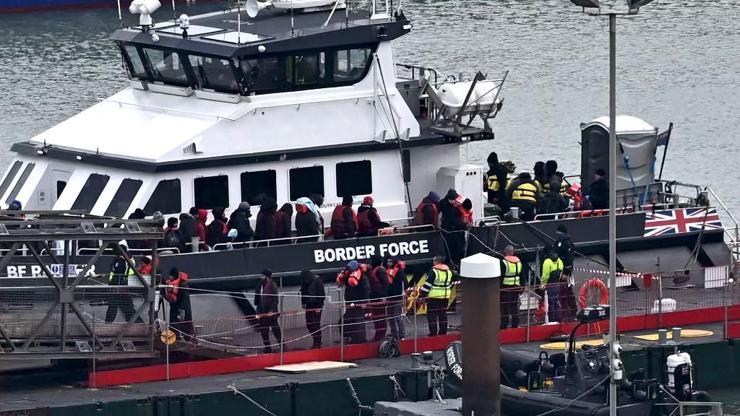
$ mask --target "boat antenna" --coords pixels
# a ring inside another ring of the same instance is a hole
[[[174,23],[177,23],[177,19],[176,8],[175,0],[172,0],[173,18]]]
[[[240,8],[240,4],[241,4],[238,0],[237,3],[237,45],[240,46],[241,23],[240,14],[241,16]]]
[[[351,0],[345,0],[345,27],[348,28],[349,26],[349,20],[348,16],[350,4],[349,1]]]
[[[121,0],[117,0],[117,4],[119,23],[119,27],[121,27],[123,26],[122,19],[122,13],[121,4]]]
[[[333,16],[334,13],[338,5],[340,0],[335,0],[334,3],[334,5],[329,15],[326,20],[322,26],[322,27],[326,27]]]
[[[294,28],[294,17],[293,0],[291,0],[290,5],[290,9],[291,29],[291,38],[295,37]]]

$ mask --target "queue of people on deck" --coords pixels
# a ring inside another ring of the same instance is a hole
[[[539,161],[535,163],[531,174],[526,171],[512,177],[515,167],[511,162],[500,162],[496,152],[491,152],[487,158],[488,168],[484,180],[483,188],[487,195],[487,201],[495,206],[502,215],[509,214],[526,221],[531,220],[538,214],[551,214],[563,212],[570,210],[603,209],[608,208],[608,184],[605,172],[601,169],[597,169],[592,182],[586,190],[581,191],[580,185],[576,184],[572,186],[567,182],[563,173],[559,171],[557,161],[551,159],[546,162]]]

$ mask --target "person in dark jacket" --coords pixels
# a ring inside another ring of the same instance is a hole
[[[332,235],[335,239],[341,239],[354,237],[357,232],[358,224],[358,218],[352,206],[353,204],[353,200],[351,196],[344,196],[341,205],[336,206],[332,214],[330,227]]]
[[[319,194],[313,194],[308,197],[314,204],[317,210],[321,208],[323,205],[324,199],[323,195]],[[326,227],[325,226],[324,220],[323,216],[319,214],[319,229],[323,234]]]
[[[239,204],[237,209],[231,214],[227,227],[230,229],[236,229],[237,233],[237,237],[233,240],[236,243],[246,242],[251,240],[254,233],[251,226],[249,219],[251,217],[250,206],[248,202],[244,201]]]
[[[130,321],[135,314],[133,303],[132,295],[125,292],[111,292],[111,296],[108,301],[108,307],[106,313],[105,322],[110,323],[114,322],[120,310],[124,315],[126,322]],[[118,253],[111,266],[108,282],[108,286],[127,286],[129,276],[135,275],[134,268],[135,266],[124,258],[123,252],[127,252],[126,246],[121,245],[121,249],[122,253]],[[141,318],[139,317],[136,322],[141,323]]]
[[[446,195],[438,204],[441,217],[440,227],[443,231],[442,235],[446,243],[448,249],[451,262],[458,265],[460,260],[464,255],[464,231],[468,228],[461,210],[463,198],[453,189],[449,189]]]
[[[227,225],[228,221],[224,212],[224,208],[217,207],[212,210],[213,219],[210,224],[208,224],[206,232],[206,244],[212,248],[218,244],[222,244],[228,241],[227,237],[228,229]]]
[[[544,193],[545,183],[546,185],[545,172],[545,162],[541,161],[537,161],[533,167],[534,183],[539,187],[540,192]]]
[[[179,239],[178,232],[179,221],[177,217],[170,217],[167,221],[167,227],[163,231],[163,239],[160,247],[179,248],[181,247],[181,243]]]
[[[561,184],[560,180],[558,176],[555,175],[549,186],[547,191],[538,202],[536,210],[538,214],[548,214],[564,212],[568,207],[568,203],[564,196],[559,192]]]
[[[563,261],[563,269],[559,283],[558,298],[560,306],[560,315],[562,321],[571,321],[575,319],[577,308],[575,297],[573,291],[573,281],[571,277],[573,273],[573,266],[576,253],[576,249],[571,237],[567,231],[567,227],[563,224],[559,224],[556,229],[556,240],[554,248],[558,256]]]
[[[254,302],[257,314],[258,324],[261,335],[264,345],[264,352],[267,353],[273,352],[270,343],[269,332],[271,329],[278,345],[282,343],[281,332],[278,321],[279,315],[279,294],[277,286],[271,277],[272,273],[270,269],[264,269],[262,272],[262,277],[255,291],[255,297]]]
[[[304,204],[297,202],[296,205],[296,216],[295,220],[296,234],[300,237],[315,236],[320,234],[319,222],[317,222],[315,214]],[[319,237],[314,238],[316,239],[310,239],[304,238],[300,239],[300,242],[317,241]]]
[[[302,282],[300,291],[301,295],[301,303],[305,310],[306,322],[307,329],[313,339],[312,349],[321,348],[322,338],[321,320],[322,310],[325,300],[325,291],[323,282],[320,277],[309,270],[303,270],[301,274]]]
[[[147,245],[147,241],[143,240],[133,240],[128,243],[128,249],[143,249],[150,248]],[[137,208],[129,215],[128,219],[133,220],[138,220],[145,219],[146,214],[141,208]]]
[[[372,305],[370,309],[375,330],[373,341],[382,341],[385,337],[387,330],[386,318],[387,314],[386,309],[386,298],[388,290],[389,282],[387,274],[383,264],[383,258],[376,254],[371,256],[371,270],[369,274],[370,294],[372,301]]]
[[[169,321],[171,326],[180,333],[184,340],[191,340],[194,335],[194,328],[192,316],[192,311],[188,286],[189,277],[187,273],[179,271],[175,266],[170,270],[166,285],[164,296],[170,306],[170,317]]]
[[[504,166],[499,163],[498,157],[496,152],[491,152],[487,159],[489,169],[486,174],[485,178],[484,189],[487,193],[487,199],[489,203],[497,205],[503,210],[506,209],[505,191],[507,186],[508,178],[508,172]]]
[[[277,208],[277,205],[274,199],[268,197],[264,197],[257,215],[255,226],[254,235],[255,240],[267,240],[275,238],[275,216]],[[265,242],[260,245],[267,245]]]
[[[358,224],[358,229],[357,236],[378,236],[378,231],[381,227],[381,220],[376,210],[373,206],[374,201],[371,196],[366,196],[358,210],[357,218]]]
[[[293,210],[293,206],[289,203],[284,203],[281,207],[275,214],[275,238],[286,238],[291,237],[292,222]],[[282,244],[287,244],[288,240],[280,242]]]
[[[384,264],[389,281],[388,292],[388,301],[390,305],[388,308],[388,321],[390,328],[391,336],[399,340],[405,339],[405,327],[404,323],[405,317],[405,301],[404,294],[407,275],[405,271],[405,262],[398,260],[394,260],[389,256],[385,259]]]
[[[607,180],[605,171],[602,169],[597,169],[594,176],[594,181],[590,184],[586,193],[585,194],[591,205],[592,209],[609,209],[609,185]]]
[[[343,319],[343,325],[346,327],[344,333],[349,343],[364,343],[366,340],[366,334],[364,318],[364,309],[363,305],[370,297],[369,273],[370,267],[365,264],[361,264],[354,260],[348,263],[343,271],[338,274],[336,280],[337,286],[345,288],[344,297],[346,309]]]
[[[181,244],[180,249],[181,252],[192,252],[192,239],[197,235],[195,219],[188,213],[181,213],[179,217],[179,221],[180,225],[178,231],[178,238]]]
[[[432,190],[428,195],[424,197],[416,209],[415,220],[416,225],[432,225],[435,227],[439,227],[439,211],[438,204],[440,200],[440,196]]]

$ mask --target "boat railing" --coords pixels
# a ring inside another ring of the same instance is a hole
[[[211,248],[214,250],[228,250],[236,248],[267,247],[278,245],[291,244],[295,244],[300,242],[315,241],[321,241],[325,237],[321,234],[315,234],[317,235],[283,237],[270,239],[254,240],[239,242],[229,242],[216,244]]]
[[[179,248],[175,247],[161,247],[157,248],[157,254],[179,254],[180,252]],[[76,253],[78,255],[94,255],[99,249],[95,247],[86,247],[84,248],[79,248]],[[131,254],[150,255],[153,249],[148,248],[142,249],[132,248],[128,248],[127,252]],[[63,253],[63,249],[52,249],[53,253],[61,256]],[[109,254],[114,253],[117,251],[111,248],[104,251],[104,254]],[[41,251],[41,255],[48,254],[45,249]]]
[[[717,194],[711,187],[704,187],[705,191],[712,196],[712,198],[716,201],[718,205],[726,215],[732,222],[734,226],[731,228],[732,232],[729,231],[727,227],[724,228],[726,233],[737,250],[738,246],[737,242],[740,242],[740,224],[737,219],[732,213],[726,205]],[[735,257],[736,259],[740,258],[740,251],[734,251]]]
[[[674,409],[670,413],[671,415],[682,416],[722,416],[723,414],[722,402],[711,402],[689,401],[679,401],[671,403],[655,403],[659,406],[666,406],[670,409]]]
[[[406,71],[406,73],[398,75],[398,78],[410,80],[420,80],[425,79],[435,87],[445,81],[445,77],[439,73],[435,68],[411,64],[396,63],[396,68]],[[429,77],[426,76],[430,73]]]

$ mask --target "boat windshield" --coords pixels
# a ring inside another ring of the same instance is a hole
[[[142,48],[150,71],[152,80],[161,82],[167,84],[171,84],[183,86],[188,86],[189,84],[187,73],[178,52],[149,48]]]
[[[219,58],[193,55],[189,55],[189,60],[199,87],[203,89],[212,90],[219,92],[236,93],[240,92],[239,85],[235,76],[235,68],[229,60]]]

